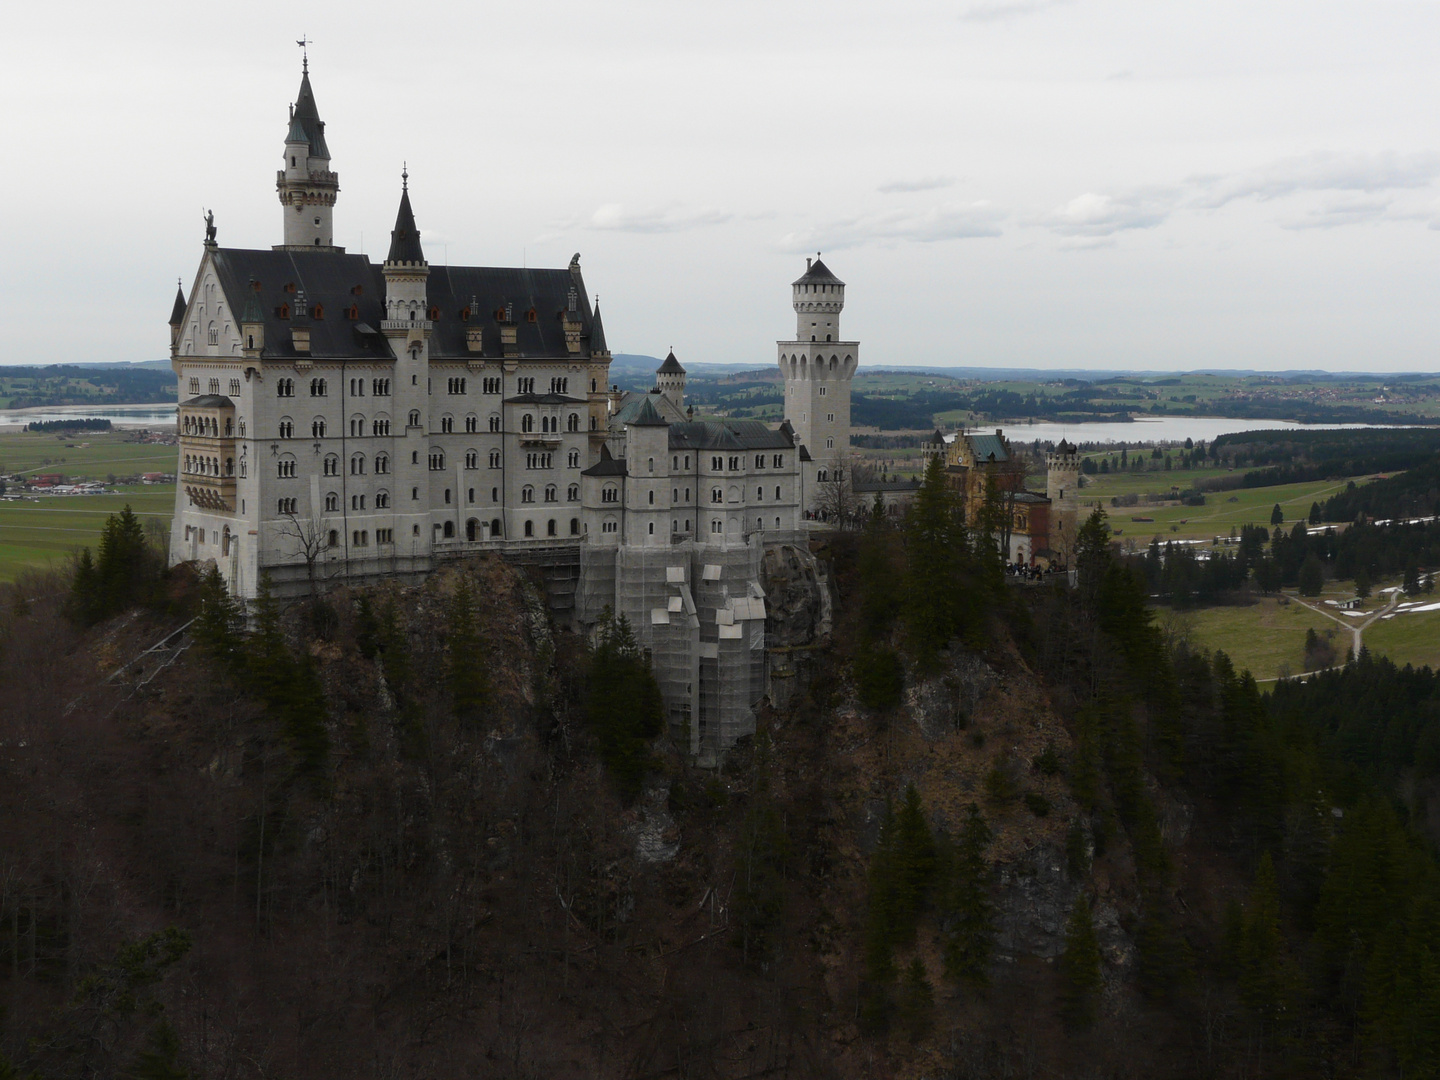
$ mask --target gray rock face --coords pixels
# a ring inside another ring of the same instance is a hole
[[[629,829],[635,844],[636,858],[643,863],[665,863],[673,860],[679,852],[680,844],[679,831],[673,818],[668,811],[669,785],[648,788],[644,793],[639,810],[639,820]]]
[[[766,548],[761,561],[761,582],[766,594],[767,616],[767,644],[772,648],[784,648],[811,644],[831,631],[831,608],[829,592],[823,569],[810,551],[795,545],[781,544]]]
[[[1023,954],[1049,960],[1064,953],[1066,925],[1075,900],[1078,885],[1069,879],[1066,869],[1066,856],[1063,848],[1052,844],[1036,845],[1023,861],[1002,869],[996,897],[996,959],[1012,961]],[[1092,915],[1103,958],[1110,967],[1124,968],[1132,962],[1134,954],[1133,942],[1121,926],[1117,909],[1108,902],[1095,903]]]

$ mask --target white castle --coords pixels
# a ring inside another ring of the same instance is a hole
[[[219,247],[212,221],[188,300],[179,290],[170,321],[172,365],[179,380],[179,479],[171,545],[171,561],[214,561],[234,595],[253,598],[266,576],[277,593],[299,594],[332,583],[426,574],[444,560],[494,551],[541,565],[577,628],[592,626],[606,606],[627,616],[652,652],[674,733],[700,758],[711,758],[754,729],[754,705],[766,691],[765,602],[759,568],[765,549],[800,540],[825,469],[849,448],[850,385],[859,344],[839,340],[845,286],[816,258],[792,288],[797,338],[778,343],[787,420],[774,428],[757,421],[697,421],[685,404],[685,370],[671,352],[649,394],[621,394],[608,385],[610,361],[598,305],[591,306],[577,256],[563,269],[432,266],[425,259],[404,173],[399,208],[383,265],[333,245],[333,214],[339,190],[306,64],[290,119],[277,183],[285,242],[267,250]]]

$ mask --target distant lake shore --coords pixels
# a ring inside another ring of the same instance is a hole
[[[0,430],[19,428],[31,422],[78,419],[108,419],[116,428],[159,428],[174,427],[176,423],[176,404],[172,402],[94,406],[41,406],[0,410]]]

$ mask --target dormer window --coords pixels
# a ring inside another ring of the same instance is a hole
[[[538,312],[533,308],[526,312],[526,318],[528,323],[536,323],[538,320]]]
[[[431,306],[427,314],[427,318],[431,321],[435,321],[439,319],[440,313],[438,307]]]
[[[470,318],[470,308],[467,306],[462,308],[459,314],[461,321],[468,322]]]
[[[290,319],[290,308],[288,304],[281,303],[278,313],[280,319]]]
[[[358,296],[363,294],[363,286],[358,284],[353,287],[351,291],[353,295]]]
[[[324,309],[322,304],[316,304],[312,310],[312,318],[316,320],[324,319]]]
[[[346,316],[350,321],[358,320],[359,315],[358,310],[358,306],[352,304],[346,311]]]

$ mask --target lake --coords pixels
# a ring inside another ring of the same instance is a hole
[[[0,430],[15,429],[33,422],[86,418],[109,419],[116,427],[139,428],[173,428],[176,423],[176,407],[173,402],[104,406],[69,406],[0,410]]]
[[[1397,425],[1345,424],[1303,424],[1291,421],[1255,419],[1230,419],[1218,417],[1157,417],[1125,422],[1000,424],[1006,437],[1014,443],[1057,442],[1062,438],[1082,447],[1087,443],[1142,442],[1168,442],[1183,444],[1186,438],[1208,442],[1222,434],[1258,430],[1329,430],[1392,427]],[[982,432],[993,430],[993,426],[977,426],[975,430]]]

